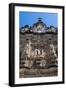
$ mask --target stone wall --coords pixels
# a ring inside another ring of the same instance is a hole
[[[57,41],[57,33],[45,33],[41,34],[29,33],[24,33],[26,34],[20,33],[20,68],[24,68],[22,67],[29,68],[39,68],[37,67],[42,68],[47,68],[52,65],[55,65],[55,62],[57,66],[57,64],[58,51],[57,48],[58,48],[57,45],[58,44]]]

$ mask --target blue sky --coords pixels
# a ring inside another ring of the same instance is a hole
[[[47,13],[43,12],[45,13],[35,12],[19,12],[19,27],[22,27],[26,25],[32,26],[33,24],[37,22],[38,18],[42,18],[42,21],[48,26],[53,25],[54,27],[58,27],[58,17],[57,13]]]

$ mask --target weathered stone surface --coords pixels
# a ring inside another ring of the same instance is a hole
[[[41,76],[41,74],[44,74],[45,77],[45,75],[48,76],[57,75],[57,68],[57,64],[54,64],[58,62],[56,61],[58,56],[57,45],[57,33],[53,33],[49,34],[50,33],[38,34],[34,34],[31,33],[27,34],[20,34],[20,78],[21,77],[25,75],[25,77],[31,76],[30,77],[34,75],[35,77],[35,72],[33,71],[36,69],[36,71],[39,71],[39,75],[37,76]],[[56,71],[53,69],[54,70],[50,69],[50,70],[47,68],[51,68],[50,67],[55,67],[56,69]],[[52,72],[55,73],[53,72],[55,71],[56,74],[54,74],[52,74]],[[48,70],[49,70],[49,72],[50,74],[47,74]],[[22,70],[24,71],[21,72],[21,70]],[[26,74],[28,73],[29,75]],[[34,70],[32,69],[34,68]],[[53,71],[51,72],[51,70]],[[39,70],[40,69],[42,70]],[[30,74],[31,73],[33,74]]]

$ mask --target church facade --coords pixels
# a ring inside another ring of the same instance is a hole
[[[40,17],[37,22],[33,24],[34,25],[30,27],[27,25],[24,27],[20,28],[20,51],[19,49],[20,53],[19,51],[20,56],[20,60],[19,64],[20,68],[20,77],[28,77],[43,76],[54,76],[52,75],[56,76],[58,72],[57,70],[58,64],[58,49],[57,36],[58,38],[57,33],[57,28],[52,26],[48,27],[47,26],[42,20]]]

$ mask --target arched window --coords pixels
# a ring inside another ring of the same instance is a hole
[[[39,49],[35,49],[35,55],[40,55],[41,54]]]
[[[40,53],[42,56],[42,50],[41,48]]]

